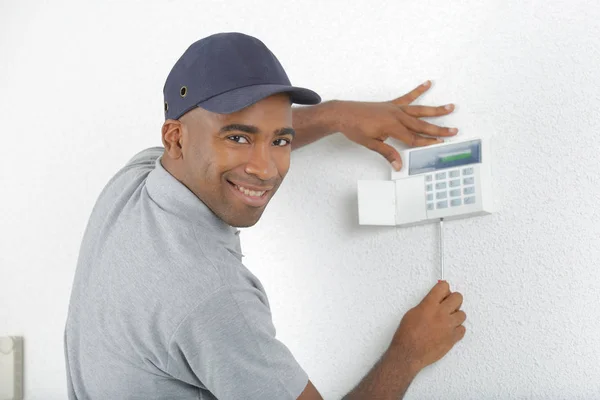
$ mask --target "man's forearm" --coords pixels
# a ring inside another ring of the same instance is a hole
[[[401,362],[387,351],[372,369],[363,379],[360,384],[344,397],[343,400],[395,400],[403,398],[412,381],[419,371],[407,363]]]
[[[340,131],[340,113],[341,101],[334,100],[312,106],[298,107],[292,107],[293,127],[296,132],[296,136],[292,142],[292,150],[294,150],[318,140],[333,133]]]

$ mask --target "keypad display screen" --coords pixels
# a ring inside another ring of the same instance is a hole
[[[411,151],[409,161],[409,175],[421,174],[442,169],[458,167],[481,162],[481,140],[475,140],[431,148],[425,148],[418,150]]]

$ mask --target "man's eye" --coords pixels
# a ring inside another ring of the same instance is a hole
[[[237,143],[249,143],[247,139],[243,136],[237,135],[232,135],[234,136],[229,136],[228,139],[229,139],[236,142]]]
[[[277,146],[282,147],[287,145],[291,143],[292,142],[288,139],[276,139],[273,143]]]

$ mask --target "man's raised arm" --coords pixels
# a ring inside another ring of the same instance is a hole
[[[296,136],[292,143],[292,149],[296,149],[316,141],[332,133],[341,132],[349,139],[379,153],[397,170],[401,169],[402,161],[398,153],[395,149],[384,142],[387,138],[392,137],[401,141],[412,147],[417,146],[424,146],[441,142],[443,137],[453,136],[459,131],[455,128],[445,128],[424,121],[418,118],[425,117],[433,117],[447,115],[455,109],[453,104],[438,107],[414,105],[409,105],[432,86],[429,80],[403,96],[391,101],[381,102],[366,102],[333,100],[313,106],[293,107],[293,126],[296,132]]]

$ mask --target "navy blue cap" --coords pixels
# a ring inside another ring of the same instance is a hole
[[[318,94],[308,89],[292,86],[283,68],[273,53],[259,39],[240,33],[231,32],[215,34],[199,40],[191,45],[176,62],[168,76],[163,89],[164,99],[165,119],[178,119],[184,114],[197,106],[215,113],[226,114],[238,111],[276,93],[288,93],[293,104],[318,104],[322,100]]]

